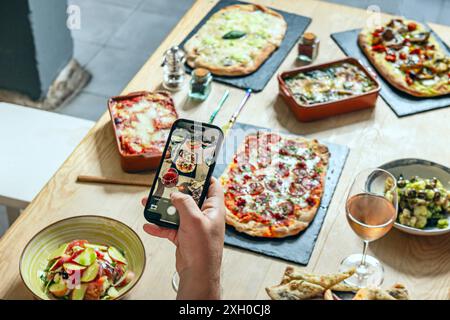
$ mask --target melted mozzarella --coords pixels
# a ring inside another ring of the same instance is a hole
[[[133,150],[138,153],[142,152],[146,149],[152,147],[158,147],[162,152],[164,145],[163,143],[167,138],[170,129],[160,129],[154,127],[154,119],[161,119],[168,123],[173,123],[176,119],[176,115],[169,109],[160,103],[148,100],[144,98],[138,102],[134,103],[130,106],[124,106],[118,107],[117,103],[113,108],[114,116],[118,118],[123,122],[118,125],[118,134],[121,136],[124,143],[128,143]],[[165,118],[161,118],[162,114]]]

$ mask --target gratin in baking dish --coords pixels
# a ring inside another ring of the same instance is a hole
[[[293,112],[297,119],[304,122],[316,120],[336,115],[355,111],[367,108],[373,108],[376,103],[380,89],[380,85],[373,75],[357,59],[350,57],[345,58],[322,64],[302,67],[280,73],[278,76],[279,90],[281,96]],[[301,73],[317,70],[323,70],[336,65],[347,63],[354,65],[365,74],[369,80],[373,82],[374,88],[364,93],[356,94],[336,100],[309,104],[299,102],[295,98],[293,93],[286,83],[286,80]]]
[[[168,110],[174,121],[178,118],[171,95],[165,91],[157,91],[153,92],[143,91],[138,92],[133,92],[126,95],[117,96],[113,97],[108,100],[108,109],[111,117],[112,125],[114,130],[116,143],[120,156],[122,169],[127,172],[137,172],[147,170],[156,169],[160,162],[165,142],[159,150],[154,150],[150,152],[135,152],[131,154],[124,149],[124,145],[120,133],[121,131],[118,127],[119,123],[117,117],[117,112],[114,110],[115,104],[126,101],[137,102],[140,98],[155,96],[159,97],[160,101],[164,104],[164,108]],[[169,133],[172,123],[166,123],[167,129],[163,129],[168,131]],[[160,119],[156,116],[153,120],[160,121]],[[131,111],[129,115],[133,115]]]

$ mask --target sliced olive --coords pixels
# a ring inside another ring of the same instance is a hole
[[[393,39],[394,39],[395,36],[393,30],[391,29],[386,29],[382,34],[382,36],[385,41],[389,41]]]
[[[416,190],[412,189],[408,190],[407,194],[408,198],[416,198],[417,194]]]
[[[441,195],[440,191],[436,190],[434,194],[434,198],[433,199],[434,201],[438,201],[440,199]]]
[[[426,192],[422,190],[417,193],[417,197],[421,199],[425,199],[426,197]]]
[[[402,179],[400,181],[399,179],[397,184],[399,188],[404,188],[406,185],[406,181]]]

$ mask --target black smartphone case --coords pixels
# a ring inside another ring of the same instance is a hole
[[[151,198],[154,192],[160,172],[162,166],[169,146],[171,137],[174,130],[178,128],[178,124],[181,122],[185,122],[189,124],[198,125],[200,124],[202,127],[206,127],[211,128],[218,130],[219,134],[219,141],[218,141],[214,156],[214,161],[209,168],[208,174],[203,188],[202,193],[199,199],[198,206],[201,208],[206,197],[210,184],[210,180],[216,164],[217,157],[219,153],[224,139],[222,130],[217,126],[205,123],[202,123],[186,119],[177,119],[173,124],[161,158],[161,160],[156,173],[144,211],[144,216],[147,221],[163,227],[174,229],[178,229],[178,225],[165,222],[160,220],[161,215],[157,213],[150,212],[147,210],[151,201]]]

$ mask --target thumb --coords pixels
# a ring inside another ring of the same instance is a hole
[[[177,210],[179,214],[180,218],[180,222],[184,221],[188,221],[202,216],[202,214],[197,204],[192,197],[186,194],[179,192],[173,192],[171,195],[171,201],[174,206]]]

